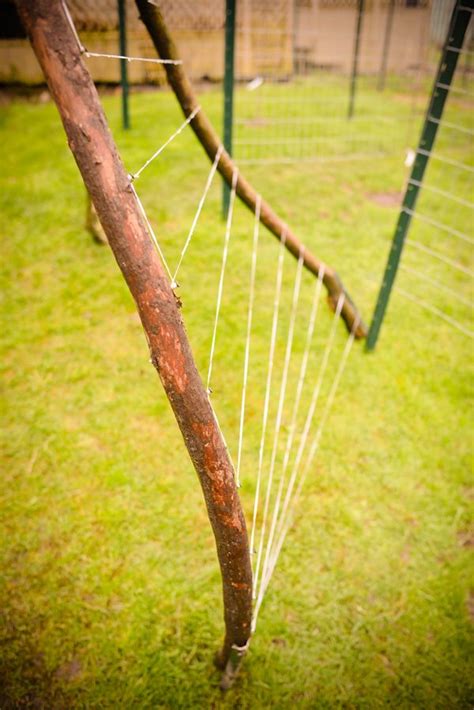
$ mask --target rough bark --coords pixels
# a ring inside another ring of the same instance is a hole
[[[226,661],[232,645],[244,646],[249,638],[251,618],[251,570],[246,527],[234,481],[234,472],[216,423],[210,403],[195,366],[176,300],[149,236],[125,170],[113,141],[93,83],[81,60],[79,49],[60,0],[16,0],[18,10],[58,108],[70,146],[116,259],[136,303],[149,345],[152,363],[157,370],[176,417],[192,461],[199,477],[215,537],[219,561],[222,572],[226,634],[221,660]]]
[[[346,296],[341,315],[350,333],[355,328],[355,338],[365,338],[367,329],[360,316],[355,305],[344,287],[340,278],[333,268],[316,258],[301,242],[286,224],[281,220],[268,203],[262,200],[260,213],[261,221],[278,240],[284,232],[286,236],[285,246],[297,259],[303,252],[305,268],[317,276],[322,265],[325,269],[323,282],[327,290],[331,307],[335,310],[339,298],[342,293]],[[135,0],[140,16],[148,31],[159,56],[163,59],[179,59],[179,54],[158,7],[147,0]],[[200,105],[182,65],[165,64],[168,79],[186,118]],[[214,161],[221,141],[202,108],[193,119],[190,124],[210,160]],[[256,207],[257,193],[253,187],[239,172],[236,191],[240,199],[254,212]],[[224,150],[218,164],[218,170],[226,182],[230,187],[236,166],[228,153]]]

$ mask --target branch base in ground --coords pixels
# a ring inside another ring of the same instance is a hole
[[[244,657],[249,647],[250,639],[242,646],[233,644],[227,653],[225,647],[215,655],[215,665],[223,672],[219,686],[222,691],[226,691],[231,688],[238,674]]]

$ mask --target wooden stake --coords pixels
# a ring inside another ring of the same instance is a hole
[[[226,636],[220,656],[221,666],[227,663],[233,647],[245,647],[250,636],[252,579],[246,526],[234,480],[234,472],[214,417],[208,397],[198,374],[174,295],[149,235],[109,129],[92,80],[81,59],[79,46],[60,0],[16,0],[18,10],[59,111],[70,146],[118,264],[135,300],[150,348],[151,360],[158,372],[182,433],[187,448],[200,480],[214,534],[222,574]]]
[[[306,248],[291,230],[278,216],[266,202],[261,200],[260,220],[279,240],[285,234],[285,246],[297,259],[304,253],[304,266],[317,277],[323,264]],[[159,56],[163,59],[179,59],[179,54],[167,28],[159,8],[147,0],[136,0],[140,16],[148,31]],[[355,305],[345,289],[339,276],[330,266],[325,264],[323,282],[328,292],[330,305],[335,310],[341,293],[346,295],[341,315],[350,333],[355,325],[355,338],[362,338],[366,336],[367,330]],[[189,80],[181,64],[177,65],[166,64],[164,67],[170,84],[186,118],[190,115],[199,105]],[[210,160],[214,162],[221,140],[201,108],[190,124]],[[242,175],[239,170],[237,185],[237,195],[254,213],[258,196],[254,188]],[[230,187],[236,166],[228,153],[224,150],[218,164],[218,170],[226,182]]]

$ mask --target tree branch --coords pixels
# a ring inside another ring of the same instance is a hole
[[[152,362],[158,372],[180,428],[190,456],[199,477],[214,534],[222,574],[226,636],[220,659],[226,663],[234,647],[245,647],[250,635],[252,577],[246,526],[234,480],[234,472],[208,397],[197,371],[175,298],[159,258],[153,246],[125,169],[120,159],[109,129],[94,85],[81,59],[78,43],[60,0],[16,0],[18,10],[59,111],[70,146],[116,259],[136,303],[149,345]]]
[[[305,267],[317,277],[321,266],[325,266],[323,281],[328,293],[330,306],[335,310],[339,298],[343,293],[345,298],[341,315],[350,333],[354,329],[356,338],[364,338],[368,331],[354,303],[345,289],[340,278],[333,268],[316,258],[302,243],[291,230],[278,216],[263,199],[261,203],[260,220],[279,241],[285,233],[285,247],[298,259],[303,252]],[[163,59],[179,59],[179,54],[158,7],[147,0],[135,0],[140,16],[148,31],[159,56]],[[168,80],[176,96],[186,118],[200,105],[182,64],[176,65],[164,64]],[[219,136],[201,108],[190,124],[210,160],[214,161],[221,142]],[[255,213],[258,194],[253,187],[239,172],[236,189],[238,197]],[[227,152],[224,150],[218,164],[218,170],[228,185],[231,186],[232,176],[236,169],[234,162]]]

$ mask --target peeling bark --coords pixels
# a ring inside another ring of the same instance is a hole
[[[317,277],[322,264],[325,268],[323,281],[328,293],[329,303],[334,311],[341,293],[345,296],[341,315],[350,333],[354,328],[356,338],[365,338],[368,331],[355,305],[344,287],[340,278],[333,268],[316,258],[302,243],[266,202],[262,199],[260,217],[261,221],[279,241],[285,233],[285,247],[298,259],[302,253],[305,267]],[[179,54],[158,7],[147,0],[135,0],[140,16],[148,31],[159,56],[163,59],[179,59]],[[182,65],[165,64],[164,67],[170,84],[186,118],[200,105]],[[215,159],[221,141],[202,108],[192,120],[190,124],[211,162]],[[254,188],[239,172],[236,188],[237,196],[255,213],[258,194]],[[230,188],[236,167],[228,152],[224,150],[218,164],[219,171]]]
[[[81,59],[79,48],[60,0],[16,0],[18,10],[59,111],[71,149],[115,257],[136,303],[149,345],[152,363],[157,370],[172,407],[201,484],[215,539],[222,574],[226,635],[220,658],[225,664],[233,646],[244,647],[250,636],[252,579],[246,526],[234,480],[234,472],[215,420],[209,400],[196,368],[175,298],[153,245],[110,132],[94,85]]]

